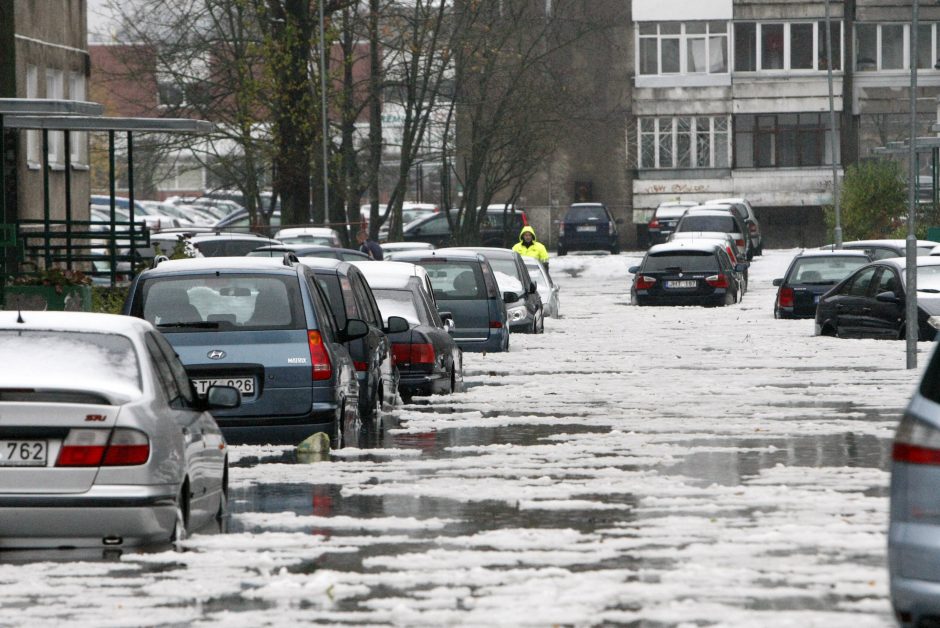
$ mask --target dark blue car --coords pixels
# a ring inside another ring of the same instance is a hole
[[[615,220],[604,205],[599,203],[578,203],[571,206],[566,214],[559,227],[559,237],[557,247],[558,255],[564,255],[570,251],[599,250],[606,250],[613,254],[619,254],[620,248],[617,224],[622,223],[622,219]]]
[[[123,313],[148,320],[163,332],[178,354],[198,393],[205,393],[212,384],[237,387],[242,395],[241,407],[213,414],[228,440],[235,442],[298,442],[320,430],[333,434],[335,444],[343,445],[343,433],[357,430],[360,422],[358,408],[359,389],[353,362],[344,344],[369,333],[365,321],[349,318],[342,327],[336,324],[325,297],[310,268],[283,260],[243,257],[239,258],[209,258],[166,261],[140,274],[132,284]]]

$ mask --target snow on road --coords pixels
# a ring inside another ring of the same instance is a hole
[[[70,621],[70,625],[284,625],[290,622],[347,625],[571,625],[891,626],[884,558],[890,436],[919,374],[904,370],[903,343],[815,338],[812,321],[773,320],[771,279],[781,275],[795,251],[770,251],[752,265],[749,291],[742,304],[721,309],[636,307],[629,304],[628,268],[637,256],[570,256],[552,261],[552,272],[561,285],[563,320],[548,319],[544,336],[512,336],[510,354],[466,355],[467,392],[403,407],[379,444],[393,451],[349,450],[327,462],[300,464],[279,461],[284,447],[234,447],[232,473],[234,534],[194,536],[187,553],[126,553],[119,562],[31,562],[0,565],[0,626]],[[923,344],[921,364],[933,347]]]

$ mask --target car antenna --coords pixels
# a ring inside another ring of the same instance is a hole
[[[18,310],[18,316],[16,322],[20,324],[25,324],[25,320],[23,319],[21,310]]]

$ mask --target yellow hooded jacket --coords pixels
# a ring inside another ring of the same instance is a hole
[[[534,229],[530,226],[524,226],[521,231],[519,237],[519,242],[513,246],[512,250],[520,255],[533,257],[546,264],[550,258],[544,245],[537,241]],[[526,233],[530,233],[533,238],[533,242],[527,246],[521,237]]]

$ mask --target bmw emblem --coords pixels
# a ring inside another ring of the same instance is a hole
[[[221,350],[212,350],[208,352],[207,356],[209,359],[218,360],[222,359],[226,357],[226,353]]]

